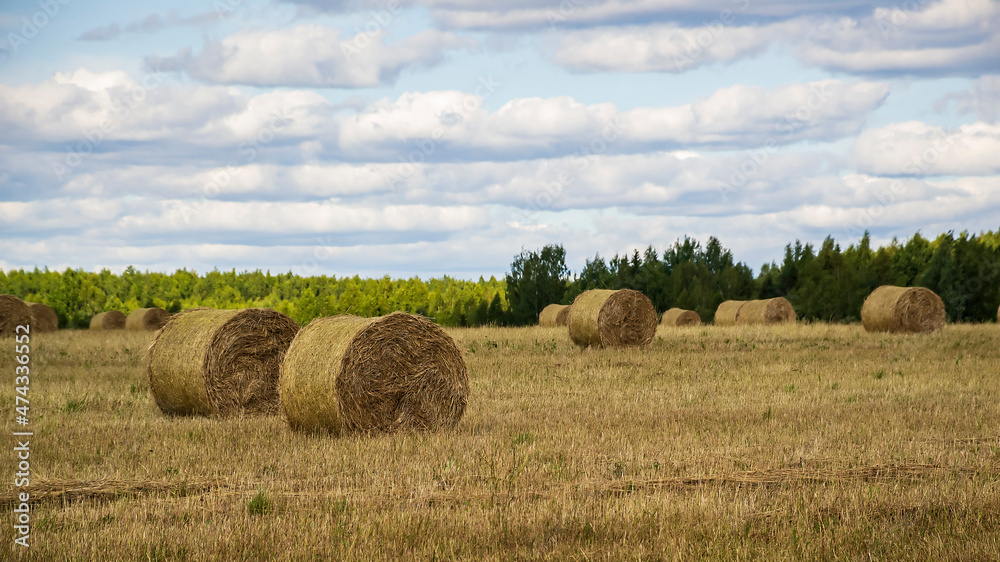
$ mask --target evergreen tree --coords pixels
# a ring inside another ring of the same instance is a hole
[[[487,313],[487,323],[494,325],[502,325],[506,323],[506,319],[502,307],[499,293],[495,293],[490,302]]]
[[[565,264],[565,251],[561,245],[546,245],[540,252],[522,251],[511,264],[511,271],[506,277],[507,300],[510,307],[510,322],[516,325],[536,324],[540,310],[549,304],[562,302],[566,291],[569,272]]]

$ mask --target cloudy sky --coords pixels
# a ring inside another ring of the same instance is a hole
[[[563,243],[574,272],[596,251],[606,256],[652,245],[661,250],[680,237],[718,237],[752,268],[781,257],[784,244],[797,239],[817,243],[830,234],[847,245],[869,229],[880,244],[896,236],[1000,228],[1000,3],[990,0],[824,1],[756,0],[183,0],[122,6],[120,2],[74,0],[3,1],[0,27],[0,267],[187,269],[266,269],[307,274],[475,277],[506,272],[514,254],[550,243]]]

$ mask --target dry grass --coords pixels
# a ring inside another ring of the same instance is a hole
[[[0,559],[160,560],[355,559],[767,559],[986,560],[1000,557],[1000,336],[995,325],[950,325],[930,335],[869,334],[859,326],[800,325],[661,329],[648,348],[578,349],[560,328],[449,329],[468,363],[472,400],[454,431],[329,437],[292,432],[280,416],[225,419],[163,417],[150,397],[141,362],[151,333],[63,331],[33,337],[32,458],[37,487],[31,550],[14,546],[11,524],[0,529]],[[15,459],[10,451],[0,457],[0,474],[8,474],[0,503],[8,504]],[[14,416],[13,384],[0,387],[0,409],[7,420]],[[13,357],[0,354],[0,369],[10,369]]]
[[[192,482],[187,480],[179,482],[174,481],[124,480],[105,479],[93,480],[73,480],[36,478],[29,488],[32,502],[62,502],[104,500],[155,494],[188,495],[226,487],[227,483],[223,480],[201,481]],[[18,495],[22,490],[13,489],[0,495],[0,506],[9,507],[18,505],[19,500]]]

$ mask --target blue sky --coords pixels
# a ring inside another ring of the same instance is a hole
[[[5,2],[0,12],[0,266],[101,269],[266,269],[304,274],[479,277],[505,273],[515,253],[554,242],[565,245],[571,270],[578,271],[588,257],[666,247],[681,236],[716,237],[753,268],[780,258],[787,242],[856,241],[867,227],[878,244],[911,234],[1000,228],[1000,3],[987,0],[953,0],[894,2],[755,0],[424,0],[333,1],[205,0],[144,4],[46,0]]]

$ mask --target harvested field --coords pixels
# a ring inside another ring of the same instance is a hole
[[[228,418],[162,416],[150,395],[143,360],[153,332],[62,330],[32,342],[32,371],[45,383],[32,387],[32,468],[32,546],[27,552],[13,544],[13,526],[0,528],[2,559],[430,559],[773,559],[988,560],[1000,557],[1000,405],[1000,334],[994,324],[951,324],[926,336],[865,332],[861,326],[814,324],[673,329],[659,326],[653,342],[644,348],[578,348],[566,335],[538,327],[449,329],[469,369],[470,401],[454,430],[346,435],[338,439],[291,430],[281,415]],[[12,420],[15,390],[0,386],[0,413]],[[0,502],[10,511],[16,490],[10,479],[0,490]],[[2,455],[0,473],[15,474],[15,455]],[[12,369],[13,356],[0,354],[0,369]]]

